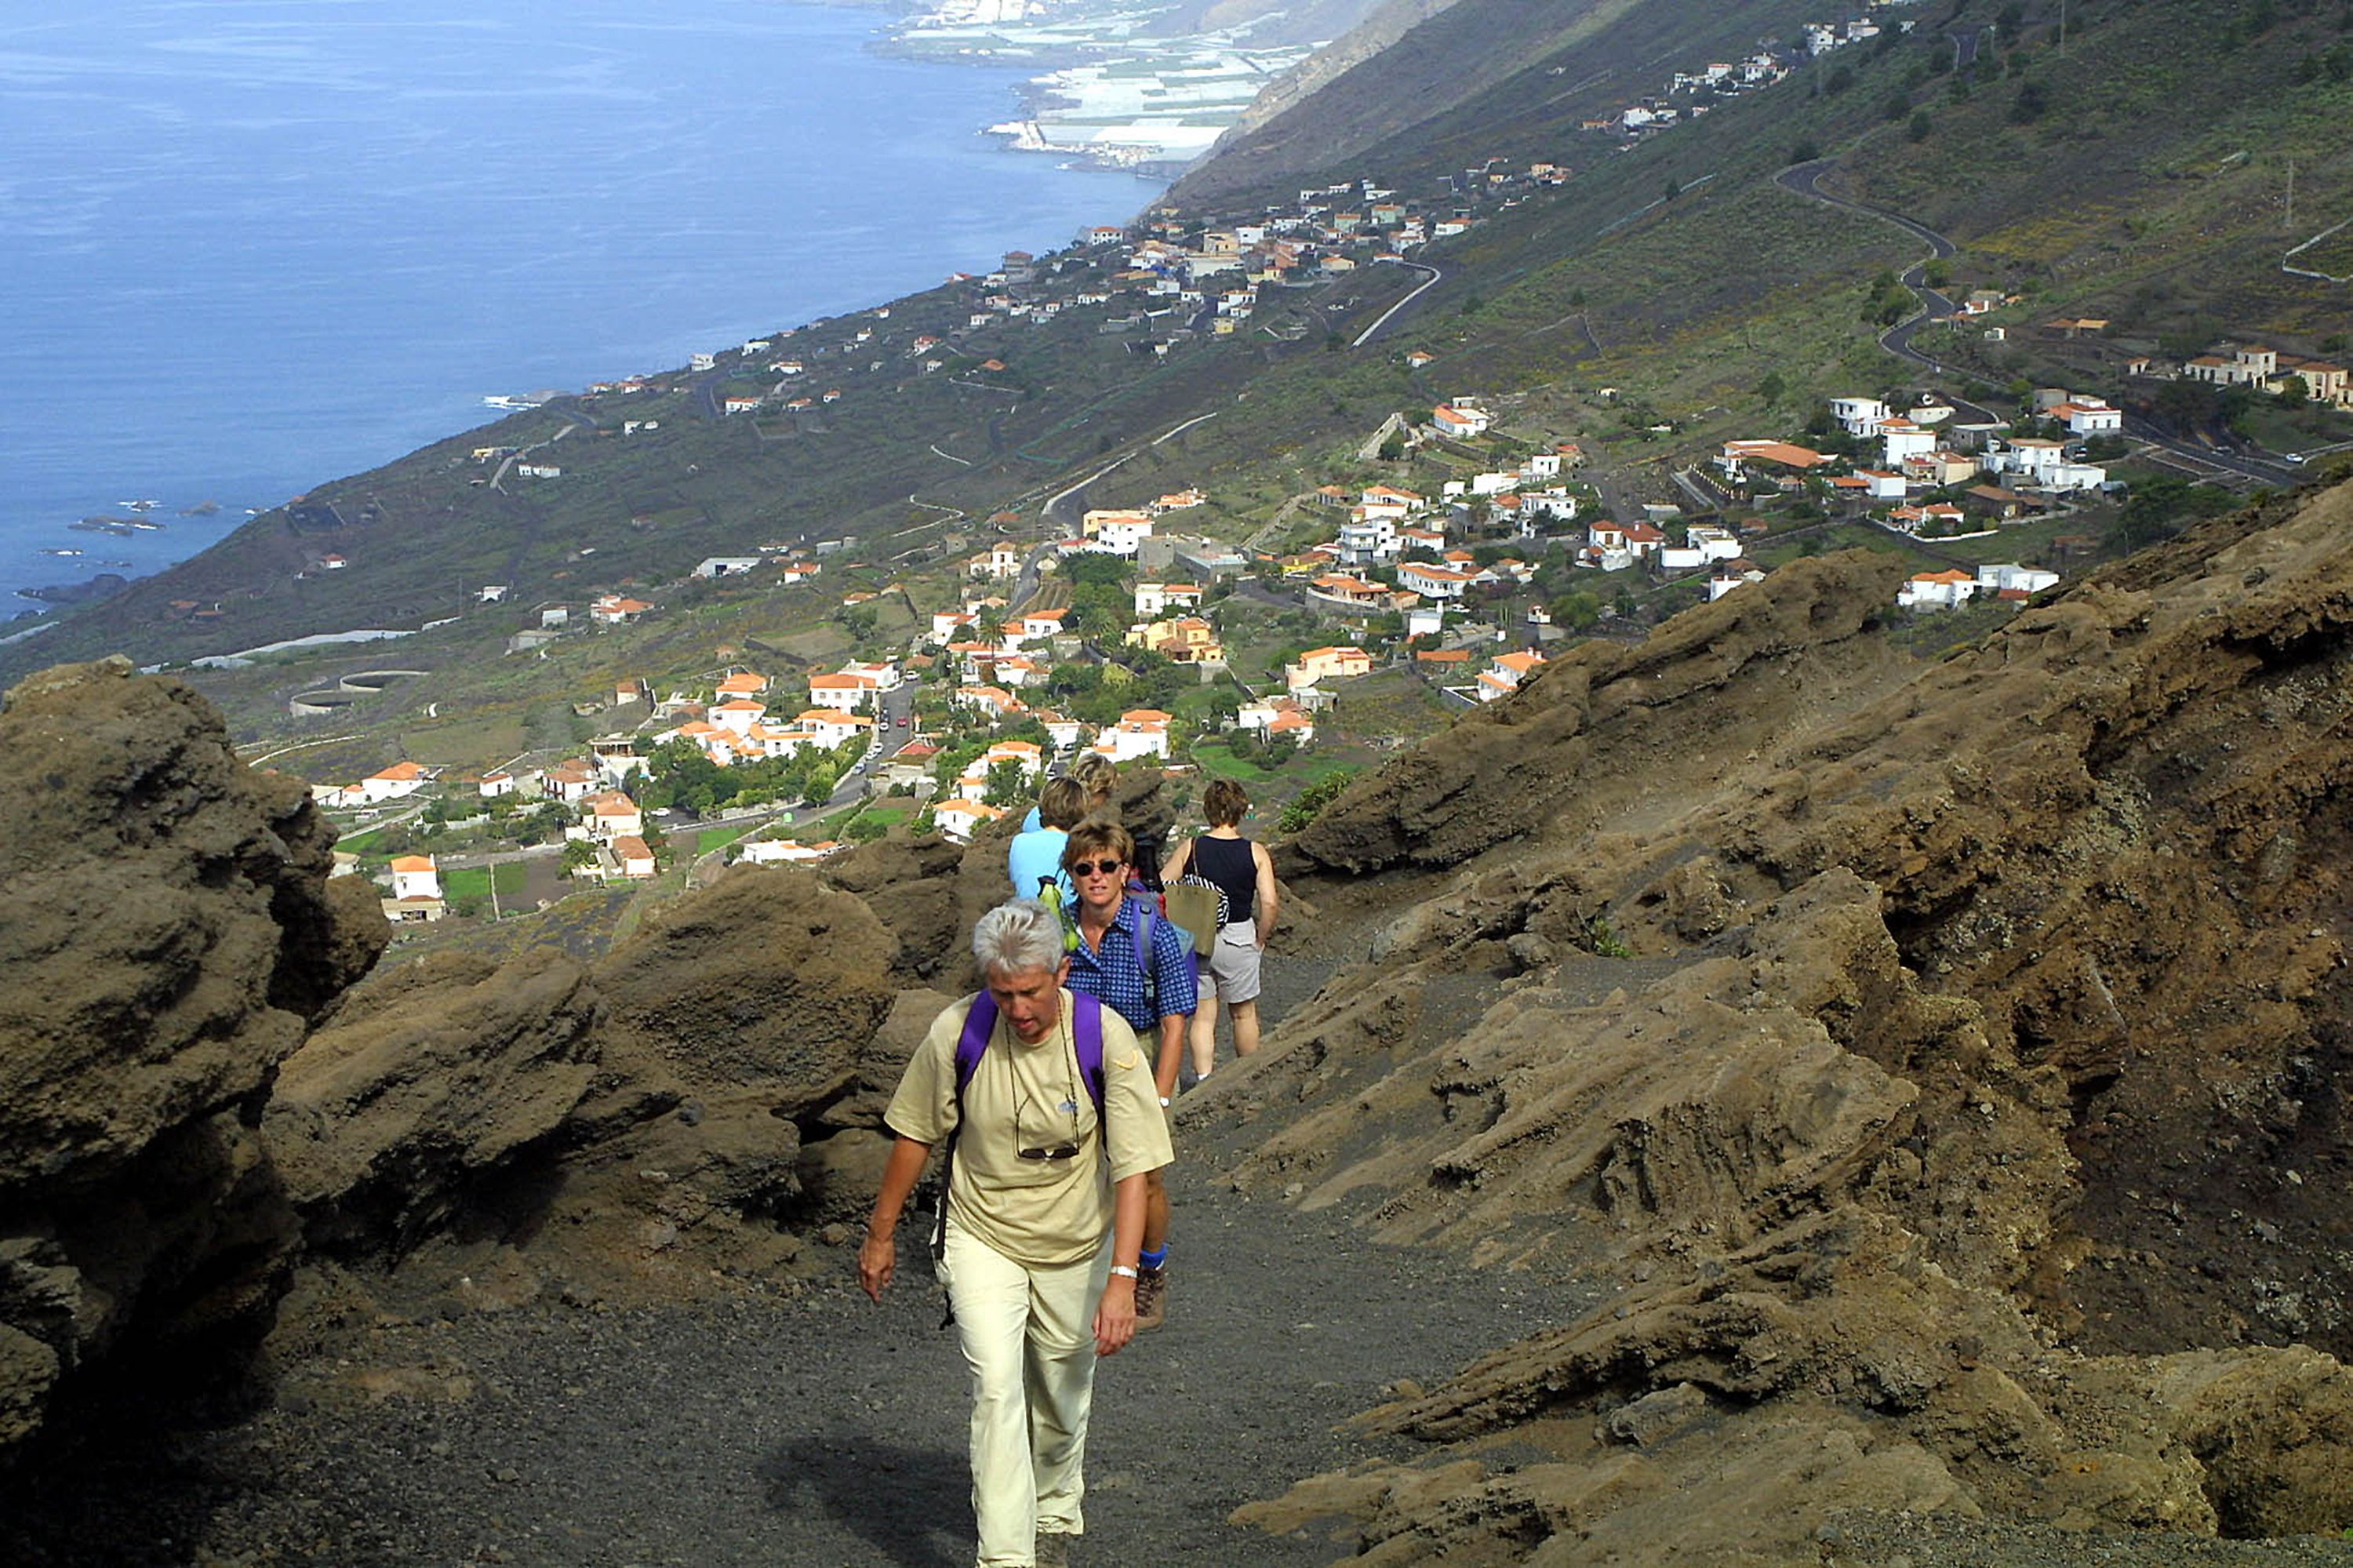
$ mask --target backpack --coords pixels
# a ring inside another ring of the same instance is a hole
[[[1137,958],[1142,975],[1147,1007],[1157,1014],[1156,978],[1153,947],[1154,925],[1163,913],[1163,900],[1139,881],[1131,879],[1125,900],[1137,908]]]
[[[1193,950],[1197,957],[1208,957],[1214,949],[1217,933],[1229,922],[1229,899],[1221,887],[1190,872],[1166,886],[1163,897],[1167,918],[1191,935]]]
[[[956,1044],[954,1061],[957,1127],[950,1132],[944,1147],[932,1247],[935,1266],[944,1255],[950,1181],[955,1144],[963,1125],[963,1095],[988,1046],[999,1012],[992,994],[985,990],[975,996]],[[1072,992],[1072,1033],[1079,1067],[1101,1123],[1104,1115],[1105,1084],[1101,1001],[1089,993]],[[954,1321],[952,1308],[942,1328]]]

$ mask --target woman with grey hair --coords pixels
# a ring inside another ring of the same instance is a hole
[[[1113,1010],[1064,990],[1067,967],[1060,917],[1037,899],[1016,899],[989,911],[975,927],[971,945],[987,989],[944,1010],[911,1059],[884,1118],[896,1139],[858,1260],[861,1285],[877,1302],[895,1274],[895,1226],[935,1143],[951,1149],[944,1240],[934,1250],[974,1389],[970,1444],[981,1564],[1066,1564],[1071,1540],[1082,1532],[1083,1457],[1096,1358],[1115,1353],[1133,1339],[1147,1175],[1173,1158],[1152,1069],[1130,1026]]]
[[[989,910],[976,922],[972,938],[972,951],[985,979],[993,985],[996,974],[1017,975],[1034,969],[1060,970],[1066,954],[1060,918],[1051,907],[1037,898],[1019,897]]]

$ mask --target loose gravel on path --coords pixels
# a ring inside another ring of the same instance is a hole
[[[771,1564],[833,1568],[958,1568],[970,1562],[965,1376],[923,1263],[912,1255],[879,1308],[855,1291],[846,1246],[839,1283],[789,1298],[618,1311],[546,1306],[380,1330],[371,1365],[417,1371],[383,1402],[283,1400],[246,1425],[176,1440],[177,1478],[142,1466],[92,1478],[72,1517],[34,1521],[47,1540],[0,1524],[0,1543],[12,1564],[155,1563],[399,1564]],[[1089,1533],[1081,1562],[1311,1565],[1346,1554],[1326,1537],[1275,1539],[1225,1523],[1232,1509],[1305,1476],[1409,1446],[1335,1432],[1399,1377],[1440,1377],[1478,1352],[1563,1316],[1572,1303],[1527,1274],[1456,1276],[1440,1257],[1365,1245],[1335,1218],[1306,1221],[1282,1206],[1201,1190],[1181,1193],[1168,1323],[1101,1368],[1089,1458]]]

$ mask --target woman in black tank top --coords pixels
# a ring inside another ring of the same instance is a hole
[[[1214,1066],[1217,1002],[1224,1001],[1237,1057],[1250,1055],[1259,1047],[1260,957],[1275,921],[1279,900],[1271,858],[1264,846],[1242,836],[1239,825],[1250,806],[1246,793],[1231,779],[1213,779],[1202,800],[1209,832],[1181,843],[1161,870],[1164,886],[1188,874],[1218,885],[1226,896],[1228,923],[1220,929],[1201,974],[1202,999],[1188,1029],[1188,1051],[1196,1076],[1208,1077]]]

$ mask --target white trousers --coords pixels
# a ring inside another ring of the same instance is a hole
[[[970,1453],[980,1568],[1034,1568],[1036,1534],[1039,1531],[1082,1532],[1083,1457],[1095,1364],[1093,1313],[1107,1279],[1109,1239],[1092,1258],[1055,1268],[1016,1263],[951,1224],[947,1233],[944,1269],[973,1390]]]

